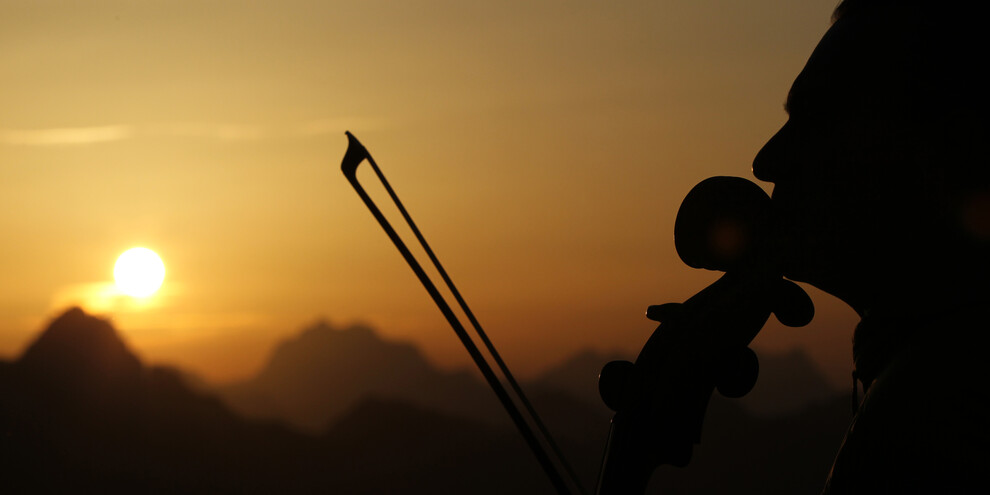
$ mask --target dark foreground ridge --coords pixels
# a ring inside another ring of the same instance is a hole
[[[39,492],[164,493],[548,493],[551,489],[525,445],[504,422],[482,420],[394,392],[402,383],[428,387],[431,379],[446,380],[451,376],[424,367],[414,381],[390,375],[418,367],[415,348],[384,342],[406,364],[376,378],[379,387],[365,393],[355,389],[348,403],[320,433],[301,433],[283,418],[244,419],[216,397],[189,389],[178,370],[143,365],[107,322],[73,308],[55,319],[15,362],[0,362],[0,489],[7,493]],[[756,419],[732,402],[716,401],[696,461],[686,470],[658,471],[652,490],[665,493],[813,493],[819,489],[848,417],[848,401],[836,400],[776,419]],[[548,378],[533,388],[533,401],[589,486],[595,477],[607,428],[607,414]],[[367,329],[348,335],[328,335],[325,328],[298,340],[317,338],[339,345],[342,340],[355,339],[374,356],[377,338]],[[284,345],[273,357],[273,363],[289,352]],[[572,367],[589,360],[587,356],[562,367]]]

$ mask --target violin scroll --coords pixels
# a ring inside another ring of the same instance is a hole
[[[771,232],[771,206],[769,196],[756,184],[743,178],[718,176],[706,179],[694,187],[683,200],[675,219],[674,232],[675,249],[682,261],[690,267],[729,272],[742,269],[749,270],[768,261]]]

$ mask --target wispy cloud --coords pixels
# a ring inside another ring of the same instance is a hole
[[[23,146],[54,146],[77,145],[112,142],[144,136],[186,138],[226,141],[248,141],[270,139],[308,138],[331,134],[338,134],[353,128],[364,130],[382,128],[381,122],[375,119],[361,118],[326,118],[276,126],[190,122],[157,123],[142,125],[116,125],[31,129],[0,129],[0,145]]]
[[[97,314],[106,314],[130,302],[130,298],[123,293],[113,282],[94,282],[90,283],[77,283],[61,287],[54,293],[50,305],[50,311],[60,311],[72,306],[78,306],[90,312]]]
[[[107,142],[125,139],[134,136],[134,127],[125,125],[108,125],[104,126],[78,127],[49,128],[45,129],[0,129],[0,143],[11,145],[34,146],[75,145]]]
[[[329,118],[308,121],[300,124],[289,130],[294,136],[301,137],[307,137],[331,134],[340,134],[347,130],[358,130],[363,131],[380,129],[384,127],[383,123],[380,119],[362,118]]]
[[[184,123],[175,123],[153,124],[142,129],[142,134],[156,136],[186,137],[212,139],[226,141],[238,141],[263,139],[272,136],[271,130],[261,126],[249,125],[201,123],[188,122]]]

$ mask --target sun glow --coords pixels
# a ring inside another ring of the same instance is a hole
[[[161,287],[165,276],[165,267],[160,257],[152,250],[141,247],[134,247],[120,255],[115,264],[114,271],[114,278],[117,286],[123,293],[136,298],[144,298],[152,295]]]

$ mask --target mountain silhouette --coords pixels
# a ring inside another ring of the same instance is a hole
[[[577,353],[560,363],[549,368],[527,383],[529,387],[545,390],[556,390],[570,395],[600,409],[605,413],[609,413],[598,393],[598,376],[602,368],[607,362],[615,360],[629,360],[630,356],[617,352],[607,353],[586,349]]]
[[[0,362],[0,467],[0,489],[8,493],[327,493],[545,493],[549,486],[521,438],[498,426],[442,414],[400,401],[364,399],[342,414],[335,426],[320,436],[302,434],[271,421],[249,421],[234,414],[220,399],[191,390],[181,372],[168,368],[143,366],[108,322],[73,309],[56,318],[15,362]]]
[[[371,404],[401,403],[418,411],[422,418],[426,411],[461,420],[483,418],[488,424],[477,423],[478,428],[489,428],[496,422],[504,434],[514,435],[499,404],[491,399],[492,392],[468,374],[448,374],[437,370],[410,344],[382,339],[366,326],[335,328],[322,322],[278,345],[267,365],[255,378],[220,390],[229,405],[248,416],[281,420],[308,432],[339,431],[356,418],[340,415]],[[782,354],[760,352],[761,382],[751,396],[739,401],[715,397],[697,463],[716,471],[721,462],[731,462],[752,484],[754,494],[767,487],[763,465],[787,465],[789,474],[774,482],[800,493],[818,490],[849,419],[848,399],[830,388],[806,353],[794,351]],[[522,385],[562,449],[588,486],[593,484],[601,458],[611,412],[602,404],[597,391],[597,375],[604,363],[627,356],[587,350],[578,353]],[[690,490],[690,484],[679,485],[707,468],[679,470],[661,482],[667,491]],[[732,459],[722,454],[727,448],[742,453],[750,449],[763,455],[742,455],[746,460]],[[774,450],[774,445],[792,445],[803,442],[804,448],[791,451]]]
[[[823,374],[808,354],[801,350],[796,349],[781,353],[758,351],[760,371],[757,383],[753,390],[738,401],[738,405],[750,413],[759,416],[777,416],[796,413],[810,406],[826,403],[841,395],[829,385]],[[606,353],[588,349],[577,353],[527,383],[527,389],[560,391],[606,410],[598,392],[597,383],[598,374],[605,363],[614,360],[630,360],[630,356],[618,352]]]
[[[274,420],[244,419],[216,397],[189,387],[185,375],[171,368],[144,366],[108,322],[73,309],[55,318],[15,362],[0,362],[0,489],[8,493],[104,492],[110,493],[546,493],[552,490],[525,444],[509,424],[475,420],[470,415],[439,411],[433,406],[381,395],[390,390],[421,386],[430,379],[447,380],[451,376],[421,367],[415,380],[396,379],[395,369],[383,375],[375,394],[343,389],[357,397],[321,434],[299,432]],[[732,400],[714,398],[696,457],[687,469],[660,468],[649,493],[817,493],[849,417],[847,397],[772,418],[754,417]],[[607,432],[608,413],[563,389],[548,387],[549,379],[529,395],[587,487],[593,485]],[[338,370],[360,368],[360,361],[386,355],[406,371],[422,365],[422,356],[408,344],[383,342],[366,329],[334,330],[324,325],[311,335],[308,331],[273,354],[269,376],[307,378],[283,359],[295,359],[316,338],[339,344]],[[384,384],[395,379],[403,386]]]
[[[740,399],[740,405],[752,413],[762,416],[776,416],[797,412],[812,405],[823,404],[842,394],[830,386],[823,374],[807,353],[799,349],[781,353],[758,352],[760,369],[758,381],[752,391]]]
[[[218,388],[218,393],[235,410],[248,417],[279,419],[303,431],[315,433],[323,431],[344,412],[366,398],[377,397],[401,401],[434,409],[441,412],[489,421],[502,421],[505,415],[490,390],[467,373],[446,373],[433,368],[417,349],[409,343],[383,340],[369,327],[357,325],[337,329],[324,321],[304,329],[298,336],[279,343],[262,370],[252,379]]]
[[[50,326],[27,348],[15,365],[15,372],[31,375],[34,379],[44,381],[48,388],[58,389],[63,393],[87,394],[90,400],[97,399],[96,395],[105,394],[136,386],[140,378],[141,363],[118,336],[114,328],[106,321],[88,316],[80,308],[71,308],[51,322]]]
[[[144,367],[107,321],[87,315],[75,307],[55,319],[16,361],[0,368],[0,458],[6,474],[0,484],[12,492],[127,492],[166,491],[203,493],[248,490],[273,491],[299,472],[295,456],[312,449],[312,440],[274,425],[248,425],[216,399],[188,391],[177,371],[159,367]],[[254,473],[248,480],[242,476],[244,470]]]

